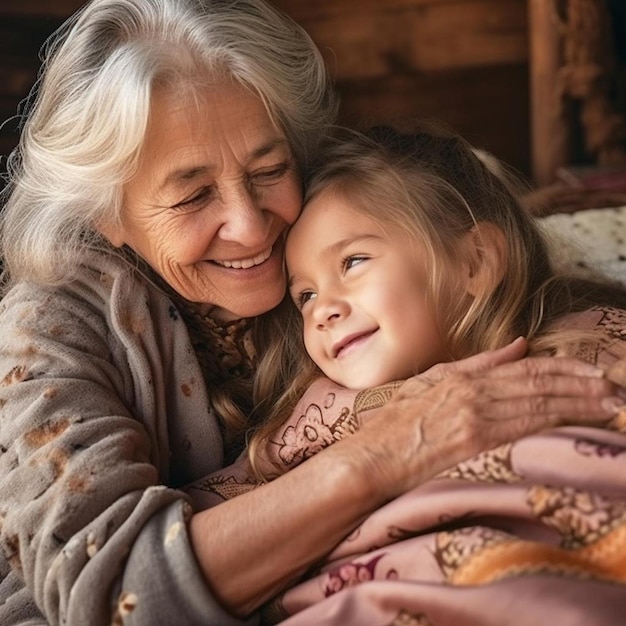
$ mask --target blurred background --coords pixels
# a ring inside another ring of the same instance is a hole
[[[589,167],[620,171],[626,160],[626,78],[626,0],[273,0],[275,4],[304,26],[322,50],[342,98],[341,119],[345,124],[365,124],[421,115],[442,120],[473,142],[519,170],[537,185],[547,185],[562,177],[589,175]],[[18,140],[20,104],[36,79],[41,45],[63,20],[83,4],[80,0],[0,0],[0,120],[5,121],[0,134],[0,155],[7,155]]]

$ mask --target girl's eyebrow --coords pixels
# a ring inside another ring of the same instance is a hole
[[[378,241],[382,239],[380,236],[371,234],[362,234],[346,237],[335,242],[324,249],[324,252],[331,253],[337,253],[349,246],[356,243],[364,243],[370,241]]]
[[[288,290],[291,290],[293,288],[294,284],[298,280],[297,276],[296,276],[292,274],[288,276],[287,287]]]

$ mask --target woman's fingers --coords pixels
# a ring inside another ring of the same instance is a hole
[[[421,399],[421,416],[415,415],[423,442],[433,451],[447,459],[448,465],[498,445],[553,427],[563,425],[604,425],[625,406],[626,393],[606,378],[600,378],[601,372],[589,365],[572,359],[544,358],[501,365],[487,372],[468,374],[454,374],[424,393]],[[400,390],[402,400],[412,400]]]
[[[493,378],[512,377],[522,377],[526,379],[541,379],[546,376],[553,375],[569,376],[579,378],[592,378],[601,379],[606,376],[601,368],[581,360],[567,357],[529,357],[513,362],[505,362],[492,367],[482,372],[474,372],[479,375]]]
[[[504,419],[527,415],[534,421],[546,420],[546,427],[558,424],[592,423],[612,417],[626,406],[626,390],[605,377],[601,369],[577,359],[546,357],[542,358],[529,358],[513,363],[509,363],[493,368],[484,374],[474,375],[473,394],[494,405],[488,408],[495,412],[494,419]]]
[[[433,399],[436,409],[429,406],[429,419],[444,422],[449,415],[467,415],[470,411],[477,419],[490,420],[494,419],[505,420],[526,416],[530,418],[529,423],[547,420],[547,424],[592,422],[611,417],[626,405],[626,391],[606,378],[601,369],[577,359],[548,357],[539,358],[535,357],[495,366],[485,372],[455,373],[447,376],[444,380],[425,391],[420,378],[412,379],[403,384],[398,393],[398,399],[402,399],[407,407],[413,404],[415,413],[411,416],[404,410],[405,419],[420,419],[421,410]],[[421,394],[427,394],[427,398],[419,400]]]
[[[523,368],[515,368],[511,376],[469,375],[457,375],[450,377],[427,392],[434,401],[421,423],[424,439],[432,445],[436,442],[454,442],[454,446],[464,457],[545,429],[566,424],[595,425],[605,424],[626,405],[624,391],[608,380],[595,376],[572,376],[568,371],[578,369],[574,362],[555,365],[539,363]],[[519,372],[529,369],[531,373],[524,376]]]
[[[582,407],[587,403],[591,409],[601,401],[609,399],[623,404],[626,400],[626,390],[602,376],[601,370],[589,370],[583,367],[580,371],[576,362],[558,364],[550,371],[551,364],[533,363],[524,368],[513,368],[505,372],[494,370],[479,376],[465,375],[449,377],[450,384],[462,384],[466,381],[473,394],[487,402],[501,400],[514,401],[525,398],[533,399],[564,398],[577,398],[583,400]],[[528,370],[540,369],[542,373],[534,372],[528,373]]]
[[[478,413],[460,413],[456,431],[447,433],[454,448],[454,456],[449,456],[443,469],[448,469],[453,463],[448,462],[455,456],[458,462],[474,455],[502,444],[509,443],[551,428],[568,425],[600,426],[605,424],[618,413],[613,406],[607,407],[602,398],[588,399],[571,397],[567,398],[553,397],[549,398],[541,397],[518,398],[514,400],[503,400],[486,405]],[[423,440],[436,449],[437,445],[426,433]]]
[[[546,357],[542,358],[528,358],[512,363],[503,364],[484,372],[469,374],[456,374],[449,377],[441,384],[449,387],[451,395],[458,394],[461,401],[496,413],[496,417],[502,419],[526,413],[540,416],[548,413],[567,416],[567,411],[577,410],[569,416],[572,420],[585,419],[594,420],[604,414],[613,414],[626,404],[626,390],[605,377],[601,369],[577,359]],[[592,413],[588,417],[584,416],[585,411]]]
[[[618,413],[620,409],[624,407],[624,402],[616,397],[555,397],[535,396],[537,397],[520,398],[513,400],[504,400],[494,403],[493,409],[485,411],[483,418],[485,422],[489,421],[501,423],[519,421],[521,429],[527,429],[528,434],[550,427],[562,425],[595,425],[604,424]]]
[[[451,371],[439,382],[428,387],[419,375],[406,381],[388,404],[375,414],[359,433],[359,439],[366,442],[364,448],[380,469],[385,492],[389,495],[397,494],[481,452],[555,426],[568,425],[604,425],[626,405],[626,391],[605,377],[602,370],[585,362],[570,358],[540,357],[519,358],[525,347],[523,342],[516,342],[500,351],[486,353],[475,359],[467,359],[460,371]]]

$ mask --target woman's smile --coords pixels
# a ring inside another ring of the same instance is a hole
[[[229,261],[213,261],[217,264],[225,268],[242,269],[248,269],[262,264],[269,258],[272,252],[272,246],[266,250],[253,258],[241,259]]]

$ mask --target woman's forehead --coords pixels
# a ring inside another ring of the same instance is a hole
[[[194,97],[177,95],[168,90],[155,93],[153,98],[150,119],[142,149],[140,169],[151,169],[156,185],[160,187],[170,183],[187,179],[219,169],[230,160],[243,166],[262,158],[267,154],[289,152],[290,148],[284,132],[273,123],[260,99],[239,86],[227,85],[216,87],[205,87],[203,92]]]

